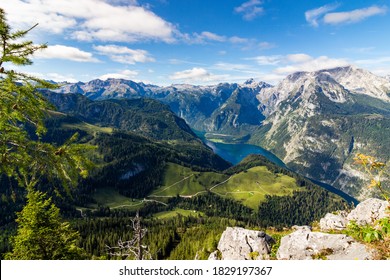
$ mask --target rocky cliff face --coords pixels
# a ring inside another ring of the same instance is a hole
[[[355,153],[367,153],[387,162],[389,158],[389,150],[380,144],[388,137],[390,126],[390,84],[385,78],[379,77],[367,71],[351,67],[344,67],[314,72],[298,72],[288,76],[274,87],[264,89],[256,96],[264,108],[263,113],[266,117],[262,124],[262,128],[253,134],[251,141],[260,145],[270,150],[281,158],[288,167],[308,177],[330,184],[363,201],[368,195],[360,190],[367,178],[352,162]]]
[[[368,247],[364,244],[358,242],[351,237],[344,234],[317,232],[312,231],[311,227],[307,226],[294,226],[292,233],[282,237],[276,256],[278,260],[311,260],[318,259],[341,260],[370,260],[376,258],[377,252],[373,249]],[[211,254],[209,259],[236,260],[261,259],[269,259],[274,240],[264,232],[242,229],[244,228],[227,228],[222,235],[218,245],[218,251]],[[372,225],[378,220],[388,216],[389,203],[385,201],[377,199],[370,199],[361,203],[354,209],[350,213],[342,212],[335,214],[328,213],[320,222],[321,230],[335,232],[345,229],[350,221],[354,221],[360,225]]]

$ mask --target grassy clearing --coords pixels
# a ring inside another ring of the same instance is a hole
[[[245,172],[233,175],[228,181],[212,189],[212,191],[220,195],[242,201],[243,204],[254,209],[257,209],[259,202],[264,200],[266,195],[291,195],[294,190],[298,190],[295,179],[282,174],[274,174],[268,170],[265,166],[260,166],[249,169]]]
[[[191,210],[178,209],[180,208],[170,211],[166,211],[155,214],[154,217],[160,219],[169,219],[177,216],[180,215],[187,217],[189,216],[198,217],[203,215],[203,213],[197,211]]]
[[[176,196],[177,194],[185,196],[190,196],[200,192],[204,191],[208,188],[224,180],[229,177],[227,175],[211,172],[198,172],[194,171],[189,168],[178,165],[177,164],[169,163],[166,168],[165,175],[163,181],[163,185],[154,191],[151,195],[151,197],[166,196]]]
[[[245,205],[253,209],[257,210],[260,202],[265,200],[265,195],[291,195],[294,190],[299,190],[297,185],[295,179],[282,174],[274,174],[268,170],[265,166],[254,167],[244,172],[239,173],[229,177],[228,175],[212,172],[198,172],[176,164],[170,163],[167,166],[162,186],[152,192],[147,199],[165,202],[169,197],[173,197],[177,195],[186,196],[193,196],[209,190],[219,195],[240,201]],[[96,191],[94,197],[98,204],[112,208],[127,207],[134,207],[134,209],[140,208],[145,201],[132,199],[119,194],[117,191],[111,188],[101,188]],[[177,214],[177,211],[172,212]]]
[[[93,196],[97,203],[96,205],[90,205],[91,207],[96,208],[97,208],[97,204],[102,205],[108,207],[112,209],[124,207],[131,207],[135,209],[139,208],[143,205],[143,201],[141,200],[129,198],[122,195],[116,190],[112,188],[107,187],[107,188],[98,188]]]
[[[265,199],[265,195],[291,195],[294,190],[298,190],[295,179],[282,174],[274,174],[263,166],[251,168],[247,171],[236,174],[230,177],[226,175],[212,172],[196,172],[188,168],[175,164],[170,163],[167,167],[163,185],[152,193],[151,198],[158,199],[158,197],[170,197],[178,195],[189,196],[195,195],[208,189],[217,194],[237,200],[241,201],[245,205],[254,209],[258,208],[259,203]]]
[[[93,135],[97,132],[112,134],[113,130],[113,128],[111,127],[102,127],[90,124],[85,122],[80,122],[82,123],[72,124],[63,124],[62,126],[63,128],[74,129],[78,129],[83,130]]]

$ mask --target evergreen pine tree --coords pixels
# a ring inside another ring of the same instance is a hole
[[[27,196],[27,204],[18,215],[17,222],[19,225],[16,236],[12,239],[13,247],[13,251],[6,254],[5,259],[28,260],[40,259],[45,260],[62,260],[81,259],[85,258],[85,254],[84,250],[78,247],[77,244],[79,238],[79,234],[73,230],[68,222],[62,222],[60,217],[59,208],[52,203],[51,198],[47,198],[45,194],[39,191],[30,190]]]
[[[37,45],[30,41],[22,40],[36,25],[27,30],[13,32],[7,23],[4,10],[0,8],[0,174],[15,178],[20,186],[26,188],[28,202],[24,209],[19,213],[17,221],[19,225],[17,234],[13,239],[13,252],[6,255],[8,259],[72,259],[82,257],[81,250],[76,245],[78,234],[72,230],[69,224],[61,222],[58,208],[43,193],[36,191],[36,187],[43,177],[53,184],[58,183],[66,188],[71,185],[76,185],[79,175],[87,176],[87,171],[93,164],[83,155],[90,147],[74,143],[78,135],[75,135],[63,145],[59,147],[40,141],[41,137],[46,131],[44,123],[45,118],[53,107],[38,91],[44,88],[54,88],[52,84],[24,73],[15,71],[15,66],[21,66],[33,64],[30,57],[34,52],[46,48],[46,45]]]

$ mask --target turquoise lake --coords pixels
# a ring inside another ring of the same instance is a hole
[[[217,154],[224,159],[230,162],[235,165],[237,164],[246,157],[251,154],[259,154],[265,156],[266,158],[279,166],[290,170],[284,163],[284,162],[272,153],[267,150],[262,148],[258,146],[247,144],[230,144],[215,142],[210,141],[205,138],[205,133],[197,131],[194,131],[199,138],[209,147]],[[360,202],[359,201],[345,193],[339,190],[328,184],[307,178],[307,179],[331,192],[335,193],[345,199],[348,203],[352,203],[356,205]]]
[[[284,163],[280,159],[270,152],[258,146],[247,144],[229,144],[213,142],[203,138],[203,142],[208,146],[213,149],[214,152],[226,160],[230,162],[235,165],[242,161],[246,157],[251,154],[259,154],[264,156],[271,161],[281,167],[286,167]]]

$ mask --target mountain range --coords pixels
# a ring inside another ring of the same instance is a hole
[[[119,79],[95,80],[85,83],[66,83],[56,90],[57,93],[82,95],[96,101],[111,99],[131,99],[150,98],[164,103],[180,118],[171,120],[181,127],[188,127],[184,130],[191,136],[191,129],[207,132],[214,139],[219,137],[221,141],[229,141],[233,139],[261,146],[277,155],[289,168],[307,177],[330,184],[351,195],[363,199],[367,194],[363,187],[367,178],[352,162],[356,153],[366,153],[387,162],[390,158],[390,150],[387,144],[390,134],[390,77],[380,77],[368,71],[351,66],[311,72],[298,72],[291,74],[274,86],[251,79],[242,84],[232,83],[223,83],[212,86],[198,86],[182,84],[163,87]],[[69,106],[69,102],[60,102],[63,111]],[[125,112],[122,113],[121,122],[125,122]],[[141,126],[133,129],[145,130]],[[180,122],[181,117],[187,124]],[[89,111],[82,109],[85,113]]]

